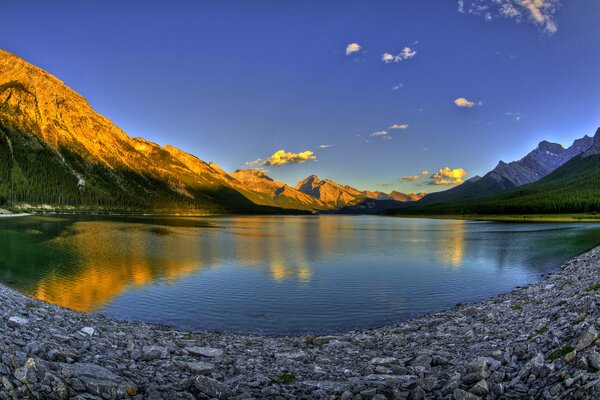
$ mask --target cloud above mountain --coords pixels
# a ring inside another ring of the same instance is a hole
[[[245,165],[252,166],[281,166],[287,164],[298,164],[303,163],[310,160],[316,160],[317,158],[312,151],[306,151],[298,153],[288,152],[284,150],[278,150],[272,155],[265,159],[258,158],[254,161],[246,162]]]
[[[469,174],[462,168],[450,169],[449,167],[445,167],[437,172],[432,174],[429,179],[428,185],[454,185],[463,183],[463,179]]]
[[[555,14],[557,9],[560,5],[560,0],[458,0],[458,8],[459,12],[482,16],[489,21],[498,18],[505,18],[512,19],[519,23],[523,21],[527,21],[536,25],[544,32],[553,33],[557,31],[557,25],[555,19]]]

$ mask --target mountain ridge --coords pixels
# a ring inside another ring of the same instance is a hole
[[[538,181],[570,160],[574,157],[583,153],[592,145],[593,138],[586,135],[583,137],[575,140],[572,145],[566,148],[559,144],[549,142],[545,140],[541,141],[536,148],[519,160],[508,163],[500,161],[495,168],[481,177],[474,177],[455,187],[445,191],[428,194],[418,201],[419,204],[431,204],[472,199],[482,197]]]

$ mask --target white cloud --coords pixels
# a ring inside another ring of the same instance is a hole
[[[387,129],[408,129],[409,127],[409,125],[407,124],[394,124]]]
[[[555,19],[556,10],[560,5],[560,0],[458,0],[458,11],[462,13],[468,13],[483,16],[486,20],[490,21],[497,17],[507,18],[512,19],[519,23],[526,20],[536,25],[542,30],[549,33],[553,33],[557,31],[557,25]]]
[[[368,136],[379,138],[386,140],[391,140],[392,138],[392,137],[388,132],[384,130],[385,131],[378,131],[371,134]]]
[[[521,113],[517,112],[506,112],[505,115],[509,117],[514,118],[514,120],[518,122],[519,121],[523,118],[522,117]]]
[[[463,97],[461,97],[454,100],[454,104],[459,107],[464,108],[471,108],[475,106],[480,106],[484,104],[481,101],[477,102],[471,101]]]
[[[394,55],[390,53],[384,53],[382,56],[382,61],[385,63],[389,63],[394,61]]]
[[[357,43],[354,42],[347,45],[345,51],[346,56],[348,56],[354,53],[356,53],[360,51],[362,47],[362,46]]]
[[[244,165],[249,166],[258,166],[262,164],[263,160],[264,159],[259,158],[253,161],[249,161],[244,163]]]
[[[401,181],[406,182],[414,182],[422,178],[423,177],[419,175],[415,175],[413,176],[405,176],[401,178]]]
[[[396,91],[402,89],[404,87],[403,83],[398,83],[398,84],[392,87],[392,90]]]
[[[323,145],[319,145],[320,150],[321,149],[325,149],[333,146],[330,144],[321,144]]]
[[[409,60],[415,57],[417,53],[417,51],[409,47],[404,47],[402,51],[396,55],[387,52],[382,55],[382,62],[387,63],[399,63],[406,60]]]
[[[316,160],[317,158],[312,151],[306,151],[298,153],[287,152],[283,150],[279,150],[266,159],[259,158],[254,161],[246,162],[245,165],[254,166],[279,166],[287,164],[292,164],[303,163],[309,160]]]
[[[401,59],[402,60],[406,60],[411,59],[415,57],[417,53],[417,51],[412,49],[409,47],[404,47],[402,51],[399,55]]]

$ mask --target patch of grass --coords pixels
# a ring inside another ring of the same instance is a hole
[[[310,335],[309,335],[304,338],[305,345],[315,345],[316,336]]]
[[[572,321],[572,325],[577,325],[583,322],[588,317],[586,316],[588,315],[584,314],[582,315],[576,319]]]
[[[571,345],[566,345],[556,350],[548,356],[548,359],[553,362],[554,361],[559,359],[563,357],[574,350],[574,349]]]
[[[547,332],[548,331],[548,327],[546,326],[544,326],[538,330],[534,333],[529,336],[527,340],[531,340]]]
[[[25,306],[29,309],[34,309],[38,307],[33,303],[31,302],[27,302]]]
[[[600,290],[600,282],[599,282],[592,285],[585,289],[586,293],[587,292],[597,291]]]
[[[566,285],[573,285],[574,283],[573,279],[570,277],[566,279],[565,282]]]
[[[279,376],[278,381],[279,382],[282,384],[291,384],[295,382],[296,381],[296,377],[295,374],[291,373],[284,373]]]
[[[517,311],[523,310],[523,306],[519,304],[516,304],[512,306],[512,310]]]
[[[251,347],[253,346],[253,342],[249,341],[246,341],[245,344],[246,347]]]

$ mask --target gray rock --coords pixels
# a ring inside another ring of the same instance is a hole
[[[186,349],[188,353],[194,356],[198,356],[202,357],[211,358],[219,357],[223,354],[223,350],[215,348],[209,347],[202,347],[195,346],[191,347],[187,347]]]
[[[186,369],[196,374],[205,375],[209,374],[215,370],[215,365],[210,363],[194,361],[195,362],[189,362],[185,364]]]
[[[23,317],[17,316],[13,316],[8,319],[8,325],[16,328],[20,328],[25,326],[29,324],[29,319]]]
[[[194,384],[197,389],[202,393],[210,397],[213,397],[219,399],[225,399],[229,395],[229,391],[227,387],[222,383],[214,379],[204,376],[199,375],[195,379]]]
[[[455,390],[453,394],[453,398],[456,400],[480,400],[480,397],[472,393],[466,391],[459,388]]]
[[[142,350],[142,357],[144,361],[150,361],[158,359],[163,359],[167,358],[168,354],[167,348],[160,346],[144,346]]]
[[[599,335],[598,333],[593,326],[590,326],[583,336],[580,338],[575,346],[575,351],[580,351],[588,347],[592,344],[597,340]]]
[[[490,392],[489,387],[486,381],[482,380],[477,383],[469,390],[470,392],[479,396],[485,396]]]

